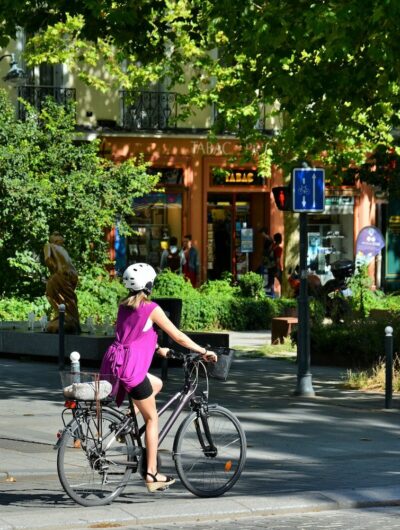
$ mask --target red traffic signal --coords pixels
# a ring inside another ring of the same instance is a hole
[[[276,205],[279,210],[286,211],[292,211],[292,191],[290,186],[280,186],[272,188],[272,190]]]

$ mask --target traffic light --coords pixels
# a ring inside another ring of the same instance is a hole
[[[280,186],[276,187],[273,187],[272,190],[277,208],[283,211],[292,211],[292,190],[290,186]]]

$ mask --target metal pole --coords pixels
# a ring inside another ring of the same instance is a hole
[[[385,355],[386,359],[385,368],[385,408],[389,410],[392,406],[392,398],[393,366],[393,329],[390,325],[385,328]]]
[[[297,352],[298,366],[297,383],[295,395],[306,396],[316,396],[312,384],[312,375],[310,371],[310,338],[309,317],[307,269],[307,213],[300,213],[300,293],[298,299],[298,339]]]
[[[65,309],[66,309],[64,304],[60,304],[59,307],[59,369],[61,372],[64,368],[65,347],[65,343],[64,338],[65,338],[64,331],[65,313]]]

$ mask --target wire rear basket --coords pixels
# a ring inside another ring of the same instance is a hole
[[[226,381],[228,377],[229,372],[234,356],[234,350],[230,348],[221,347],[217,347],[212,350],[217,354],[218,360],[216,363],[206,363],[207,371],[209,377],[217,380]]]
[[[115,381],[115,377],[111,375],[107,375],[96,372],[88,372],[80,371],[76,372],[66,371],[61,371],[60,373],[64,397],[67,399],[73,399],[85,401],[96,401],[104,399],[110,395]]]

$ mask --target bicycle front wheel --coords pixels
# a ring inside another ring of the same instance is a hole
[[[222,495],[232,488],[239,478],[245,465],[246,455],[246,441],[245,434],[237,418],[228,410],[215,404],[203,413],[193,412],[181,425],[176,435],[173,448],[176,470],[184,486],[195,495],[201,497],[214,497]]]
[[[115,435],[119,419],[116,415],[102,411],[100,423],[94,411],[87,411],[87,413],[76,418],[67,427],[62,436],[59,447],[57,461],[58,476],[65,491],[73,500],[84,506],[98,506],[111,503],[123,490],[130,478],[132,471],[137,465],[137,460],[134,454],[134,444],[131,435]]]

